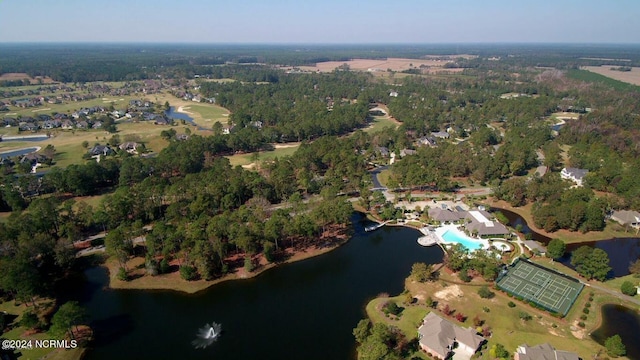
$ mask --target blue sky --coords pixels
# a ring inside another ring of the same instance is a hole
[[[142,42],[219,43],[490,43],[501,42],[640,43],[640,0],[525,0],[396,0],[323,0],[317,1],[297,0],[193,0],[187,1],[145,0],[0,0],[0,42]]]

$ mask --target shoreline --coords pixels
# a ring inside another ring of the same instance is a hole
[[[292,252],[290,257],[281,262],[264,264],[261,262],[257,269],[249,273],[245,272],[244,268],[237,268],[233,272],[213,280],[202,280],[188,281],[181,278],[178,270],[168,274],[152,276],[146,274],[129,281],[122,281],[116,278],[119,264],[111,258],[100,266],[108,270],[109,281],[108,288],[113,289],[146,290],[170,290],[190,294],[194,294],[207,289],[214,285],[227,281],[251,279],[269,270],[282,265],[293,263],[325,254],[334,250],[346,244],[351,238],[351,236],[344,236],[344,238],[336,237],[331,240],[329,246],[319,247],[315,245],[305,249]],[[139,258],[134,258],[128,261],[136,263],[135,259],[141,259],[144,265],[144,259]],[[147,279],[144,283],[139,279]]]
[[[533,221],[533,216],[528,210],[523,207],[514,207],[502,200],[488,199],[483,202],[490,207],[499,210],[504,210],[512,212],[516,214],[522,218],[531,231],[550,239],[556,238],[560,238],[567,244],[576,244],[603,241],[619,238],[640,238],[640,235],[636,235],[632,233],[623,232],[613,229],[607,224],[604,231],[600,232],[592,231],[586,233],[574,232],[565,229],[561,229],[552,233],[547,232],[543,229],[538,228]],[[531,204],[526,205],[531,207]]]

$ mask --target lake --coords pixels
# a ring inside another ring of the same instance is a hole
[[[399,227],[390,227],[367,233],[363,231],[364,223],[356,222],[354,235],[348,243],[329,253],[310,259],[274,268],[252,279],[225,282],[193,295],[169,291],[112,290],[105,288],[109,279],[104,268],[93,268],[86,271],[87,284],[77,293],[69,295],[78,299],[89,312],[96,336],[95,348],[87,353],[87,359],[142,358],[237,359],[353,359],[355,355],[355,342],[351,331],[364,316],[364,305],[383,291],[393,295],[402,292],[405,278],[409,275],[412,264],[416,262],[437,263],[442,261],[443,253],[439,247],[421,247],[416,240],[421,234],[416,230]],[[218,342],[203,350],[195,350],[191,344],[198,329],[211,322],[222,324],[222,335]]]

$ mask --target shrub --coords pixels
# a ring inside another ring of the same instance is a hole
[[[383,312],[386,314],[392,314],[398,316],[405,309],[401,307],[400,307],[393,301],[387,301],[383,306]]]
[[[22,326],[29,329],[34,329],[40,326],[40,322],[36,314],[31,311],[28,311],[23,314],[21,319],[19,323],[21,327]]]
[[[195,280],[197,277],[197,272],[194,266],[184,265],[180,268],[180,274],[183,279],[189,281]]]
[[[455,319],[460,322],[464,322],[466,320],[466,316],[462,313],[458,313],[455,315]]]
[[[581,321],[582,320],[586,320],[588,318],[587,315],[584,314],[580,316]]]
[[[590,308],[591,307],[591,303],[590,302],[586,302],[584,307],[586,308]]]
[[[584,314],[589,314],[590,310],[588,308],[584,308],[583,311]]]
[[[160,262],[159,268],[159,272],[162,274],[165,274],[169,272],[170,270],[170,266],[169,262],[166,258],[162,258],[164,259]]]
[[[129,280],[127,272],[124,267],[120,267],[117,274],[117,278],[122,281],[127,281]]]
[[[582,321],[578,323],[578,326],[582,328],[584,328],[586,326],[584,322],[583,323]]]
[[[478,295],[482,298],[489,299],[494,297],[495,295],[495,293],[490,290],[487,286],[481,286],[478,291]]]
[[[447,304],[445,304],[442,309],[443,314],[449,316],[454,313],[455,310],[451,309],[449,305]]]
[[[434,301],[431,297],[432,296],[428,296],[425,300],[425,305],[429,308],[433,308],[435,306],[435,302]]]
[[[519,318],[525,321],[528,321],[532,319],[532,316],[529,314],[523,311],[520,311],[518,314]]]
[[[463,281],[464,282],[469,282],[471,281],[471,277],[469,275],[466,270],[461,270],[458,275],[459,279]]]
[[[637,290],[633,283],[629,281],[625,281],[621,286],[621,292],[626,295],[630,296],[634,296],[637,292]]]
[[[484,323],[484,321],[482,319],[481,320],[477,314],[473,319],[473,323],[474,327],[481,327]]]
[[[510,301],[509,301],[507,305],[511,308],[517,307],[516,306],[516,304],[514,302]]]
[[[246,256],[244,260],[244,267],[245,271],[250,272],[252,272],[254,268],[253,263],[251,256]]]
[[[490,312],[490,309],[487,307],[483,307],[483,312],[488,313]]]

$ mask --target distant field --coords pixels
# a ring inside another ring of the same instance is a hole
[[[458,72],[464,69],[444,69],[443,66],[447,63],[454,61],[457,57],[468,57],[472,55],[458,55],[447,58],[443,54],[443,59],[427,59],[429,60],[419,59],[391,58],[377,60],[371,59],[355,59],[347,61],[331,61],[318,63],[314,66],[303,66],[299,69],[310,71],[331,72],[336,68],[345,64],[349,66],[351,70],[361,71],[384,72],[389,69],[393,71],[401,71],[413,68],[419,68],[423,66],[430,71],[445,70],[449,72]]]
[[[636,85],[640,85],[640,67],[632,67],[630,71],[625,72],[621,71],[612,70],[610,69],[617,66],[605,65],[600,66],[587,66],[580,68],[582,69],[596,73],[613,79],[632,84]]]
[[[32,84],[36,84],[38,83],[38,79],[41,79],[43,84],[47,84],[55,82],[50,78],[48,77],[41,77],[31,78],[28,74],[24,73],[4,73],[0,75],[0,81],[11,81],[29,79]]]
[[[298,148],[299,148],[299,144],[289,146],[280,148],[270,151],[262,151],[258,153],[252,153],[227,156],[232,166],[245,166],[249,165],[253,163],[257,160],[258,162],[272,160],[277,157],[281,157],[293,155]]]
[[[633,85],[625,82],[621,81],[593,72],[586,70],[571,69],[567,71],[567,76],[574,79],[583,81],[587,82],[598,83],[606,85],[611,87],[619,91],[640,91],[640,86]]]

